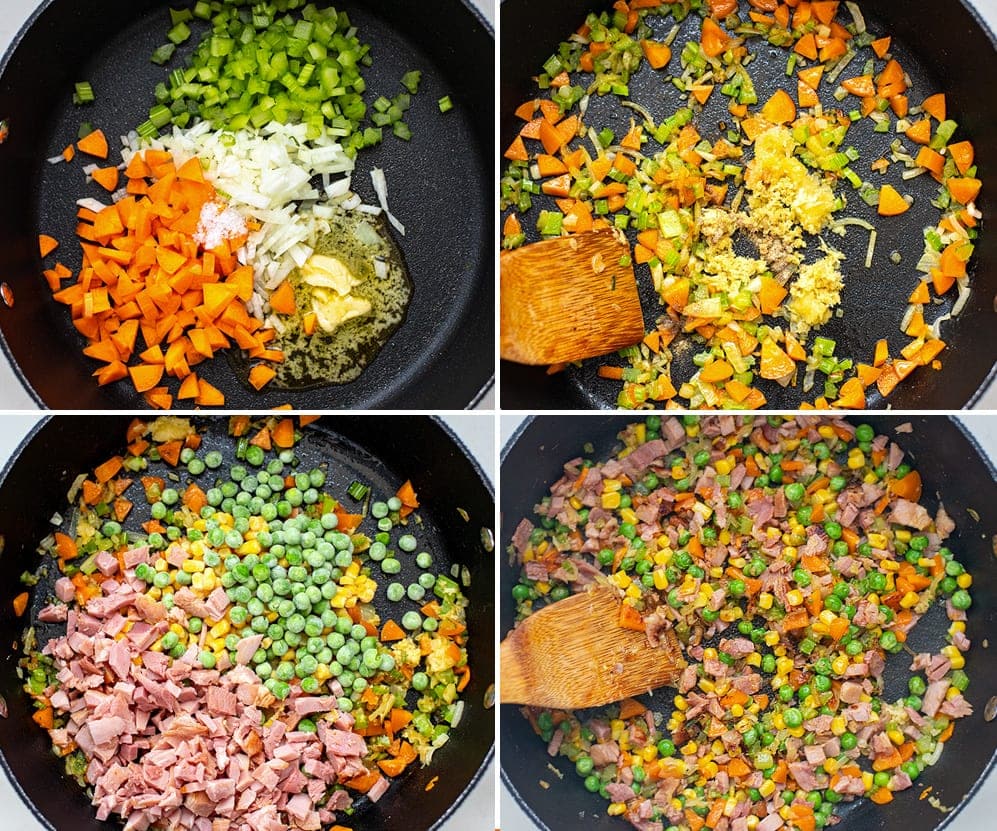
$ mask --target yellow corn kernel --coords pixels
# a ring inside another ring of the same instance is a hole
[[[668,586],[668,580],[664,570],[662,569],[655,569],[652,573],[653,580],[655,588],[660,591],[666,589]]]
[[[157,587],[152,587],[145,593],[149,598],[157,601],[161,599],[162,595],[162,590]]]
[[[782,554],[783,558],[791,562],[795,561],[797,559],[798,551],[796,547],[792,545],[788,545],[783,548]]]
[[[839,736],[847,731],[846,719],[842,716],[834,716],[831,721],[831,730],[834,735]]]
[[[327,664],[319,663],[313,676],[321,683],[327,680],[331,677],[331,672],[330,668]]]
[[[830,775],[836,773],[839,767],[839,761],[835,758],[826,758],[823,764],[824,771]]]
[[[214,638],[206,641],[206,644],[212,652],[221,653],[225,648],[224,638]]]
[[[204,590],[204,586],[203,575],[200,573],[194,573],[191,578],[191,585],[192,589],[199,592]]]
[[[257,555],[261,553],[262,548],[257,540],[251,539],[252,540],[247,540],[237,549],[237,553],[242,556]]]
[[[652,743],[650,743],[640,750],[640,758],[645,762],[652,762],[657,758],[658,752],[656,745]]]
[[[899,562],[892,560],[883,560],[879,562],[879,567],[887,571],[891,572],[895,572],[899,570]]]
[[[182,626],[178,623],[174,623],[170,625],[169,630],[181,638],[185,638],[187,633]]]
[[[934,564],[934,558],[920,557],[917,563],[917,565],[923,568],[931,568]]]
[[[776,713],[772,719],[773,725],[776,729],[781,730],[785,729],[785,724],[784,719],[781,713]]]
[[[766,536],[772,541],[778,540],[781,536],[778,528],[774,527],[769,527],[766,532]]]
[[[832,660],[831,665],[835,674],[842,675],[847,669],[850,662],[847,655],[840,655]]]
[[[830,440],[835,438],[835,434],[833,428],[829,425],[823,425],[818,428],[818,432],[820,436],[826,440]]]
[[[231,630],[231,626],[229,620],[220,621],[212,627],[209,633],[212,637],[222,637],[228,634]]]
[[[965,668],[965,658],[960,654],[954,658],[950,658],[952,668],[957,670]]]
[[[622,571],[618,571],[611,576],[610,580],[614,582],[619,588],[626,589],[631,584],[632,580],[629,575]]]
[[[876,484],[878,481],[878,479],[874,472],[869,471],[863,478],[863,482],[867,484]]]
[[[681,464],[677,464],[670,470],[672,478],[676,479],[680,479],[685,478],[686,474],[684,469]]]
[[[613,734],[613,738],[617,739],[619,735],[625,729],[625,724],[622,720],[618,719],[612,719],[610,723],[611,730]]]
[[[917,605],[920,599],[918,593],[911,591],[907,591],[900,600],[901,607],[907,609]]]
[[[873,786],[873,772],[864,771],[862,774],[862,778],[864,786],[866,790],[870,790]]]
[[[764,781],[759,788],[759,792],[763,798],[767,798],[773,794],[776,788],[775,782],[770,779]]]
[[[670,804],[675,810],[682,811],[683,807],[683,802],[677,797],[675,797],[670,800]]]
[[[972,585],[972,576],[968,573],[964,573],[959,575],[956,579],[957,584],[960,588],[965,589],[969,589]]]
[[[899,746],[904,743],[904,735],[897,729],[887,729],[887,735],[888,737],[894,745]]]
[[[158,558],[154,563],[154,567],[157,572],[163,572],[168,570],[169,566],[166,560],[162,558]]]
[[[667,727],[670,732],[674,732],[680,728],[684,722],[684,715],[681,713],[674,713],[667,723]]]
[[[627,508],[620,511],[620,516],[624,522],[636,525],[639,521],[637,516],[631,508]]]
[[[940,650],[942,654],[949,658],[950,660],[957,656],[961,654],[957,647],[953,644],[949,644],[944,647]]]
[[[778,633],[773,631],[767,631],[764,637],[764,641],[767,646],[773,647],[779,643],[780,637]]]
[[[710,568],[709,573],[710,577],[716,579],[723,577],[724,571],[721,566],[715,566]]]
[[[868,543],[875,549],[886,549],[887,545],[887,541],[884,535],[877,533],[870,533],[868,536]]]
[[[710,647],[703,650],[703,660],[714,660],[718,659],[718,649]]]
[[[805,729],[802,725],[796,728],[791,728],[787,731],[789,735],[794,737],[799,738],[803,737],[805,733]]]
[[[956,687],[950,686],[946,692],[945,697],[949,701],[961,693]]]
[[[680,711],[684,711],[688,709],[688,703],[686,699],[681,695],[677,695],[674,697],[673,704],[674,708]]]
[[[614,479],[603,479],[603,492],[612,491],[621,491],[621,481]]]
[[[848,468],[852,470],[858,470],[865,466],[866,461],[864,455],[860,452],[854,455],[850,455],[847,461]]]
[[[698,748],[698,744],[694,741],[690,741],[681,747],[680,752],[684,755],[693,755],[697,752]]]
[[[744,707],[740,704],[733,704],[730,709],[731,715],[736,718],[742,717],[744,713]]]
[[[820,612],[819,617],[820,621],[829,626],[831,624],[836,620],[836,614],[832,611],[828,609],[825,609]]]
[[[699,435],[700,429],[700,424],[697,422],[693,424],[686,425],[686,431],[687,435],[691,438],[695,438]]]
[[[700,760],[699,768],[703,775],[708,779],[715,777],[719,770],[717,763],[713,761],[706,761]]]
[[[798,606],[802,605],[804,599],[801,590],[795,589],[788,592],[786,597],[787,605],[794,606]]]
[[[569,499],[569,505],[576,510],[582,510],[583,504],[579,498],[576,496]]]
[[[719,536],[719,540],[721,544],[726,545],[730,544],[732,536],[729,530],[725,528],[721,531]]]
[[[733,622],[742,618],[744,613],[740,607],[726,608],[720,612],[720,619],[725,622]]]
[[[625,813],[626,809],[625,803],[619,802],[612,802],[607,809],[607,814],[611,816],[619,816]]]
[[[619,492],[611,491],[602,493],[601,501],[603,509],[608,510],[613,510],[619,507],[620,503],[620,496]]]
[[[699,688],[705,693],[711,693],[716,691],[716,687],[714,682],[703,677],[698,683]]]
[[[636,584],[632,583],[626,590],[625,594],[628,597],[636,599],[641,597],[641,591]]]
[[[767,592],[762,592],[759,596],[758,604],[760,608],[767,610],[772,608],[774,598],[773,595]]]
[[[880,605],[880,598],[878,594],[873,592],[867,596],[867,600],[871,603],[876,606]]]
[[[739,569],[745,566],[747,561],[742,557],[735,557],[730,559],[730,565],[734,567]]]
[[[949,633],[958,632],[965,633],[966,629],[966,625],[964,621],[953,621],[949,628]]]
[[[748,831],[756,831],[758,825],[760,821],[760,818],[754,815],[749,815],[746,819],[746,827]]]
[[[794,663],[793,660],[787,657],[780,657],[776,659],[777,674],[780,676],[786,676],[793,668]]]
[[[784,805],[778,812],[779,816],[784,820],[789,821],[791,820],[791,816],[789,810],[789,806]]]
[[[760,652],[755,651],[746,656],[746,664],[753,667],[760,667],[761,662],[762,658]]]
[[[715,468],[718,474],[725,475],[729,475],[733,469],[734,465],[729,458],[719,459],[715,464]]]
[[[773,689],[777,691],[786,683],[789,681],[784,677],[776,676],[771,679],[771,685]]]
[[[894,533],[895,539],[905,543],[909,543],[912,536],[910,531],[906,529],[897,529]]]

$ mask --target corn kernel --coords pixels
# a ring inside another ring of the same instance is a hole
[[[730,709],[731,715],[736,718],[742,717],[744,713],[744,707],[740,704],[733,704]]]
[[[161,589],[157,587],[154,587],[149,589],[146,594],[149,598],[157,601],[161,599],[162,595]]]
[[[917,605],[920,599],[918,593],[911,591],[907,591],[900,600],[901,607],[907,609]]]
[[[642,594],[640,590],[637,585],[632,583],[626,590],[626,596],[633,598],[639,598]]]
[[[729,545],[731,541],[732,537],[731,532],[725,528],[720,532],[719,539],[720,543],[724,545]]]
[[[789,809],[789,806],[784,805],[783,807],[779,809],[778,814],[783,820],[790,821],[791,817]]]
[[[162,558],[158,558],[154,563],[154,567],[157,572],[163,572],[168,570],[169,566],[166,560]]]
[[[191,578],[191,586],[193,590],[200,592],[204,590],[204,584],[203,575],[200,573],[194,573]]]
[[[225,648],[224,638],[214,638],[206,641],[206,644],[212,652],[218,653],[222,652]]]
[[[911,532],[906,529],[897,529],[894,533],[895,538],[900,541],[905,543],[909,543],[912,536]]]
[[[710,567],[709,574],[710,578],[718,579],[722,577],[724,573],[723,568],[719,566]]]
[[[684,697],[680,695],[676,695],[673,701],[673,705],[677,710],[681,711],[685,711],[688,707],[688,703]]]
[[[830,775],[832,775],[836,773],[839,767],[839,761],[835,758],[826,758],[823,764],[824,771]]]
[[[668,586],[668,579],[663,569],[655,569],[652,573],[653,580],[655,588],[660,591],[666,589]]]
[[[777,676],[771,679],[771,685],[773,689],[777,691],[779,689],[786,683],[788,683],[787,679],[783,677]]]
[[[899,746],[904,743],[904,735],[900,731],[895,728],[887,730],[887,735],[894,745]]]
[[[841,735],[848,730],[847,729],[846,719],[842,716],[836,716],[832,718],[831,725],[832,733],[837,736]]]
[[[759,607],[763,609],[768,610],[772,608],[774,598],[773,595],[767,592],[762,592],[759,596]]]
[[[756,668],[760,667],[761,662],[762,658],[760,652],[755,651],[746,656],[746,664]]]
[[[619,507],[620,503],[620,494],[617,492],[603,492],[601,499],[603,509],[608,510],[613,510]]]
[[[645,762],[649,762],[653,761],[657,758],[658,752],[656,745],[652,743],[650,743],[640,750],[641,759]]]
[[[878,594],[873,592],[867,596],[867,600],[875,606],[880,605],[880,598]]]
[[[784,719],[781,713],[776,713],[772,719],[773,725],[776,729],[781,730],[785,729],[785,724]]]
[[[834,674],[843,675],[847,669],[850,662],[847,655],[840,655],[833,659],[831,663]]]
[[[850,455],[847,461],[848,468],[852,470],[858,470],[865,466],[866,461],[863,453],[859,452],[858,454]]]
[[[730,565],[734,567],[739,569],[745,566],[747,561],[742,557],[735,557],[730,559]]]
[[[612,802],[607,809],[607,814],[611,816],[619,816],[625,813],[626,809],[625,803],[619,802]]]
[[[717,763],[711,760],[707,761],[704,759],[700,759],[698,766],[701,773],[707,778],[713,778],[717,774],[719,769]]]
[[[686,474],[684,468],[680,465],[675,465],[671,470],[671,474],[672,478],[676,479],[680,479],[685,478]]]
[[[867,538],[870,545],[875,549],[886,549],[887,543],[885,536],[878,533],[870,533]]]
[[[746,827],[748,831],[756,831],[758,825],[760,821],[759,817],[753,815],[749,815],[746,819]]]
[[[961,654],[956,657],[950,659],[952,669],[958,670],[965,668],[965,659]]]
[[[950,700],[960,694],[960,691],[956,687],[950,686],[947,690],[945,695],[945,699]]]
[[[620,510],[620,515],[623,521],[629,523],[636,525],[639,521],[637,516],[632,508],[628,508]]]
[[[953,644],[949,644],[951,645],[947,645],[940,650],[942,654],[949,658],[950,660],[957,656],[961,654],[957,647]]]
[[[213,637],[222,637],[230,633],[231,626],[228,620],[221,620],[210,629],[210,635]]]
[[[876,474],[870,471],[863,478],[863,482],[866,484],[876,484],[878,481]]]
[[[866,790],[870,790],[873,786],[873,772],[863,771],[862,776],[863,784]]]
[[[715,691],[715,683],[705,678],[700,680],[698,685],[701,690],[705,693],[710,693]]]
[[[804,737],[806,730],[802,725],[796,728],[792,728],[787,731],[789,735],[798,738]]]
[[[779,643],[780,637],[778,633],[773,631],[770,631],[765,633],[764,640],[765,644],[771,647],[776,645]]]
[[[965,633],[966,629],[966,625],[964,621],[953,621],[949,628],[950,633],[954,632],[958,632]]]
[[[917,565],[923,568],[929,568],[933,567],[934,563],[934,558],[920,557],[918,561]]]
[[[628,574],[622,571],[618,571],[609,578],[621,589],[625,589],[630,585],[632,581]]]
[[[729,458],[719,459],[715,464],[715,468],[718,474],[725,475],[729,475],[733,469],[733,464]]]
[[[956,579],[957,584],[960,588],[965,589],[969,589],[972,585],[972,577],[969,573],[964,573],[959,575]]]
[[[242,556],[257,555],[261,553],[262,548],[258,541],[254,539],[247,540],[237,549],[237,553]]]
[[[802,605],[804,599],[801,590],[795,589],[787,592],[787,605],[794,606]]]
[[[792,659],[787,657],[781,657],[776,659],[777,674],[780,676],[786,676],[793,669],[794,663]]]
[[[795,545],[788,545],[783,548],[782,554],[783,558],[791,562],[795,561],[797,559],[798,551]]]
[[[826,440],[830,440],[835,438],[835,434],[833,428],[829,425],[823,425],[818,428],[818,432],[820,436]]]
[[[698,744],[694,741],[690,741],[681,747],[680,752],[684,755],[693,755],[697,752],[698,748]]]
[[[617,492],[621,490],[621,481],[614,479],[603,479],[603,488],[604,492],[611,491],[615,491]]]
[[[899,562],[892,560],[882,560],[879,564],[880,568],[890,572],[895,572],[899,570]]]
[[[320,683],[328,680],[331,676],[331,671],[329,665],[320,663],[317,667],[314,676]]]
[[[691,438],[696,438],[699,434],[700,430],[700,426],[698,422],[694,423],[695,424],[686,425],[686,431],[687,435]]]
[[[770,779],[764,781],[759,788],[759,792],[763,798],[767,798],[773,794],[776,788],[775,782]]]

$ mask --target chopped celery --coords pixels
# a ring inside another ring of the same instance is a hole
[[[191,36],[192,32],[185,22],[178,22],[168,33],[166,38],[173,44],[178,45],[187,41]]]
[[[421,81],[421,71],[417,70],[413,70],[405,73],[401,80],[402,85],[413,95],[417,93],[419,85]]]
[[[75,104],[80,105],[91,103],[95,100],[94,92],[92,86],[89,82],[83,81],[75,84],[75,90],[73,100]]]
[[[443,98],[439,99],[438,103],[439,109],[441,113],[446,113],[453,109],[453,104],[449,96],[444,96]]]
[[[172,43],[167,43],[157,48],[152,54],[150,58],[151,62],[158,65],[164,65],[172,58],[176,50],[176,45]]]

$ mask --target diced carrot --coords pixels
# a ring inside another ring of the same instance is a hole
[[[847,79],[841,82],[841,86],[850,93],[863,98],[875,95],[875,89],[871,75],[864,75]]]
[[[982,185],[981,180],[974,178],[953,178],[946,180],[946,185],[950,193],[955,200],[961,204],[966,205],[975,201],[981,189]]]
[[[791,98],[785,90],[779,88],[762,108],[762,115],[769,123],[778,125],[787,124],[795,120],[796,116],[796,108]]]
[[[92,174],[92,178],[106,190],[113,193],[118,187],[120,174],[117,167],[109,167],[95,170]]]
[[[783,378],[795,370],[796,364],[776,342],[773,337],[768,337],[762,343],[761,358],[759,374],[765,379],[774,380]]]
[[[876,55],[879,59],[884,59],[889,51],[891,43],[891,37],[887,36],[873,41],[871,47]]]
[[[15,616],[20,617],[26,612],[29,599],[29,593],[26,591],[15,596],[12,603]]]
[[[948,145],[948,151],[955,163],[961,175],[965,175],[972,166],[975,158],[974,147],[970,141],[964,141]]]
[[[621,603],[618,618],[618,624],[620,628],[643,632],[645,628],[642,616],[634,607],[627,603]]]
[[[938,121],[941,122],[946,120],[946,99],[944,94],[939,93],[926,98],[922,104],[922,109]]]
[[[759,295],[760,308],[763,314],[770,315],[774,313],[779,307],[789,292],[775,279],[764,274],[761,279],[761,289]]]
[[[914,123],[905,131],[905,135],[912,141],[918,144],[925,145],[929,145],[931,138],[931,126],[930,119],[924,118]]]
[[[725,51],[730,41],[730,37],[713,19],[709,17],[703,20],[702,28],[701,43],[704,53],[709,57],[717,57]]]
[[[667,44],[649,40],[641,40],[640,45],[649,64],[653,69],[661,69],[669,63],[672,54],[671,49]]]
[[[57,240],[50,236],[42,234],[38,236],[40,254],[42,258],[46,257],[58,248],[59,244]]]
[[[878,207],[878,213],[882,216],[896,216],[904,213],[908,211],[910,207],[909,203],[889,184],[885,184],[880,188]]]
[[[818,56],[818,48],[816,42],[815,36],[812,32],[806,34],[797,41],[794,47],[795,52],[811,60],[816,60]]]
[[[288,449],[294,447],[294,427],[293,420],[289,418],[283,418],[272,428],[272,436],[274,445],[283,449]]]
[[[78,141],[77,146],[80,151],[91,156],[102,159],[107,159],[109,154],[109,146],[105,135],[103,131],[98,129],[90,133],[89,135]]]
[[[529,161],[529,154],[523,142],[523,138],[518,135],[504,153],[504,157],[513,161]]]

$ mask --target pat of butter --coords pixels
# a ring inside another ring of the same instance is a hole
[[[372,310],[372,305],[368,300],[352,296],[351,292],[360,282],[343,262],[334,257],[323,255],[313,255],[302,269],[302,281],[311,288],[311,305],[319,326],[324,331],[331,334],[347,321],[369,314]]]

